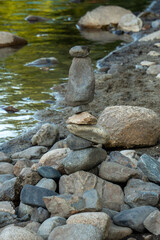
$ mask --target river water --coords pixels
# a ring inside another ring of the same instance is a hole
[[[60,84],[68,80],[68,71],[72,60],[67,51],[73,46],[78,45],[88,45],[91,50],[91,56],[94,67],[97,60],[103,57],[116,48],[123,40],[112,39],[108,42],[97,39],[91,35],[84,36],[78,29],[76,25],[80,17],[86,13],[86,11],[91,10],[100,5],[118,5],[129,9],[136,13],[142,11],[152,1],[148,0],[134,0],[130,1],[122,0],[86,0],[79,2],[64,0],[0,0],[0,21],[1,31],[8,31],[19,36],[23,37],[27,40],[29,44],[18,50],[16,49],[6,48],[0,49],[0,143],[19,135],[25,128],[32,126],[37,121],[33,118],[33,114],[38,110],[50,107],[49,101],[54,106],[56,99],[56,93],[53,93],[52,86],[56,84]],[[46,68],[28,67],[24,64],[43,57],[56,57],[59,62],[55,67]],[[30,23],[24,19],[29,15],[35,15],[49,18],[50,20],[45,22]],[[14,113],[8,113],[2,108],[11,105],[20,110]]]

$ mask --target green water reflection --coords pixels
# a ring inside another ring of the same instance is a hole
[[[33,125],[34,121],[32,116],[36,110],[47,108],[46,100],[53,100],[53,106],[55,101],[51,87],[55,84],[59,84],[65,82],[68,76],[68,70],[71,63],[71,58],[67,52],[73,45],[88,45],[91,49],[91,56],[94,65],[98,59],[103,57],[121,43],[119,41],[102,44],[83,38],[76,26],[78,19],[88,11],[100,5],[118,5],[130,9],[135,12],[141,12],[151,0],[134,0],[130,1],[122,0],[121,1],[115,0],[87,0],[80,3],[75,3],[68,0],[41,0],[37,1],[17,0],[0,0],[0,31],[8,31],[25,38],[30,43],[17,51],[9,48],[0,50],[0,142],[11,137],[15,136],[26,127]],[[29,67],[23,66],[27,63],[42,57],[52,57],[56,57],[60,61],[58,65],[48,71],[34,67]],[[39,22],[32,24],[28,23],[25,19],[29,15],[36,15],[46,17],[51,20],[47,22]],[[12,105],[21,111],[11,114],[6,113],[1,107],[9,105]]]

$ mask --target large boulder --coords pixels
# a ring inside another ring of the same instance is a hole
[[[129,106],[114,106],[110,107],[106,107],[100,116],[98,120],[98,124],[104,127],[109,133],[110,137],[110,141],[106,145],[106,147],[123,147],[128,148],[138,146],[151,146],[156,144],[158,139],[160,135],[160,120],[158,115],[153,111],[149,109],[141,107]]]
[[[0,31],[0,49],[1,47],[5,47],[14,46],[23,45],[27,44],[27,41],[24,39],[20,37],[8,32]]]
[[[125,14],[131,13],[131,11],[118,6],[100,6],[91,11],[88,11],[85,15],[81,17],[78,23],[81,27],[90,28],[101,28],[104,26],[106,26],[112,24],[118,24],[122,16],[127,15]]]

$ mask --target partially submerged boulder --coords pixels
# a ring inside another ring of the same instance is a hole
[[[0,31],[0,48],[3,47],[16,46],[23,45],[27,44],[27,41],[23,38],[20,37],[8,32],[2,31]]]

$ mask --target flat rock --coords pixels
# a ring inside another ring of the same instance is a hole
[[[56,182],[52,179],[44,178],[43,178],[35,185],[38,187],[40,187],[48,189],[54,191],[56,190],[57,186]]]
[[[43,201],[43,197],[46,196],[50,196],[57,195],[57,193],[53,191],[43,188],[37,187],[38,186],[34,186],[27,184],[23,187],[23,188],[21,192],[20,199],[23,202],[21,203],[27,204],[33,206],[41,207],[45,207],[45,205]]]
[[[160,38],[160,30],[159,30],[157,31],[156,31],[143,37],[138,40],[141,41],[148,41],[157,40],[155,39],[159,40]]]
[[[58,127],[56,125],[47,123],[43,125],[42,125],[38,132],[32,137],[31,142],[32,140],[32,145],[46,146],[47,147],[52,146],[55,142],[57,138],[59,133],[58,131]]]
[[[105,128],[102,127],[98,125],[94,125],[90,126],[86,125],[82,125],[68,124],[67,127],[69,131],[77,136],[81,137],[95,143],[105,144],[109,142],[109,135]]]
[[[58,63],[58,61],[55,57],[52,57],[48,58],[43,58],[37,59],[31,62],[25,64],[25,66],[29,66],[40,67],[50,67]]]
[[[39,236],[35,233],[30,231],[25,228],[20,227],[11,225],[11,226],[6,227],[0,234],[0,239],[3,240],[10,240],[8,239],[17,240],[29,240],[27,239],[32,240],[43,240],[43,238]]]
[[[71,173],[81,170],[89,170],[93,168],[99,164],[103,161],[104,161],[107,156],[107,155],[106,151],[100,148],[88,148],[82,150],[72,151],[63,161],[63,165],[66,173],[70,174]]]
[[[102,234],[99,230],[99,229],[91,225],[83,224],[67,224],[67,225],[56,227],[50,234],[48,240],[68,240],[73,240],[77,239],[77,236],[80,237],[81,240],[102,240]]]
[[[123,166],[117,163],[113,162],[103,161],[100,166],[99,175],[101,178],[112,182],[127,182],[129,178],[133,177],[136,178],[140,178],[140,174],[138,170]]]
[[[10,157],[13,159],[26,159],[30,160],[33,159],[37,159],[41,157],[43,153],[44,155],[45,151],[46,153],[48,149],[46,147],[40,146],[34,146],[20,152],[15,153]]]
[[[73,58],[72,63],[69,70],[69,79],[67,87],[67,90],[65,98],[67,105],[72,106],[77,106],[86,104],[91,103],[94,97],[95,83],[94,73],[92,67],[91,59],[88,57],[85,58]]]
[[[90,28],[98,28],[98,29],[111,24],[118,24],[122,16],[123,16],[126,14],[131,13],[131,11],[118,6],[100,6],[90,11],[88,11],[85,15],[81,17],[78,23],[81,27]]]
[[[0,174],[13,174],[13,165],[9,163],[5,162],[0,162]]]
[[[125,197],[125,202],[132,208],[140,206],[150,205],[151,206],[156,206],[159,200],[160,190],[160,186],[150,182],[145,182],[139,179],[130,179],[124,189]]]
[[[114,223],[117,225],[125,227],[128,227],[138,232],[143,232],[145,228],[144,227],[143,223],[147,216],[152,212],[158,209],[154,208],[156,207],[146,206],[140,206],[142,207],[138,207],[123,211],[114,216],[113,219]]]
[[[144,225],[147,230],[155,235],[160,235],[160,227],[159,229],[160,223],[160,211],[156,210],[156,211],[151,212],[144,221]]]
[[[46,178],[50,178],[55,180],[59,180],[61,176],[61,173],[57,170],[52,167],[48,166],[40,166],[37,171],[38,171],[38,172],[42,177]]]
[[[69,51],[69,54],[73,57],[78,57],[83,58],[88,56],[90,51],[90,49],[86,46],[76,46],[72,47]]]
[[[89,113],[87,112],[80,112],[82,113],[75,114],[67,119],[66,123],[69,124],[85,125],[95,125],[97,123],[97,119]]]
[[[72,151],[68,148],[58,148],[60,149],[55,149],[48,152],[42,156],[39,162],[42,165],[47,166],[51,166],[56,169],[60,171],[60,172],[63,171],[63,167],[62,163],[63,159]]]
[[[147,70],[147,74],[151,74],[155,75],[160,73],[160,65],[151,65]]]
[[[128,148],[138,146],[151,146],[156,144],[160,134],[160,126],[159,116],[153,111],[149,109],[141,107],[129,106],[113,106],[111,107],[106,107],[101,114],[98,120],[98,124],[104,127],[108,131],[110,138],[109,142],[104,146],[109,147],[123,147]]]
[[[45,239],[47,239],[54,228],[59,226],[67,224],[66,223],[66,219],[58,216],[54,216],[56,217],[52,217],[45,220],[40,226],[37,233],[39,233],[37,234]]]
[[[96,227],[100,230],[104,237],[104,239],[106,239],[108,235],[108,232],[110,224],[110,218],[106,213],[100,212],[85,212],[87,213],[83,213],[75,214],[71,216],[67,219],[67,224],[90,224]]]
[[[142,28],[142,24],[143,26],[142,20],[138,17],[137,17],[133,14],[131,13],[129,13],[125,15],[121,17],[121,18],[118,24],[118,28],[119,28],[124,31],[127,32],[139,32]]]
[[[119,240],[124,238],[128,236],[132,233],[132,229],[128,228],[129,227],[124,227],[118,226],[112,223],[111,223],[109,228],[109,232],[108,235],[107,240]]]
[[[15,210],[13,206],[14,206],[12,202],[6,201],[0,201],[0,212],[7,212],[11,214],[15,214]]]
[[[124,197],[123,192],[120,186],[117,185],[103,180],[95,175],[91,173],[82,171],[78,171],[74,173],[69,175],[70,176],[64,175],[62,176],[59,183],[59,190],[60,194],[65,194],[63,193],[71,194],[75,194],[81,196],[88,190],[92,189],[96,189],[102,201],[102,207],[104,207],[112,209],[118,211],[120,211],[120,206],[124,203],[123,199]]]
[[[160,183],[160,163],[156,160],[150,156],[146,154],[143,154],[140,158],[138,162],[138,166],[141,170],[148,178],[149,180],[154,182],[156,183]]]
[[[72,150],[76,150],[85,149],[92,146],[93,144],[92,142],[85,139],[77,136],[73,134],[69,134],[67,137],[66,142],[68,147]]]
[[[0,48],[2,47],[17,46],[22,45],[26,45],[27,43],[28,42],[24,39],[20,37],[8,32],[0,31]]]

